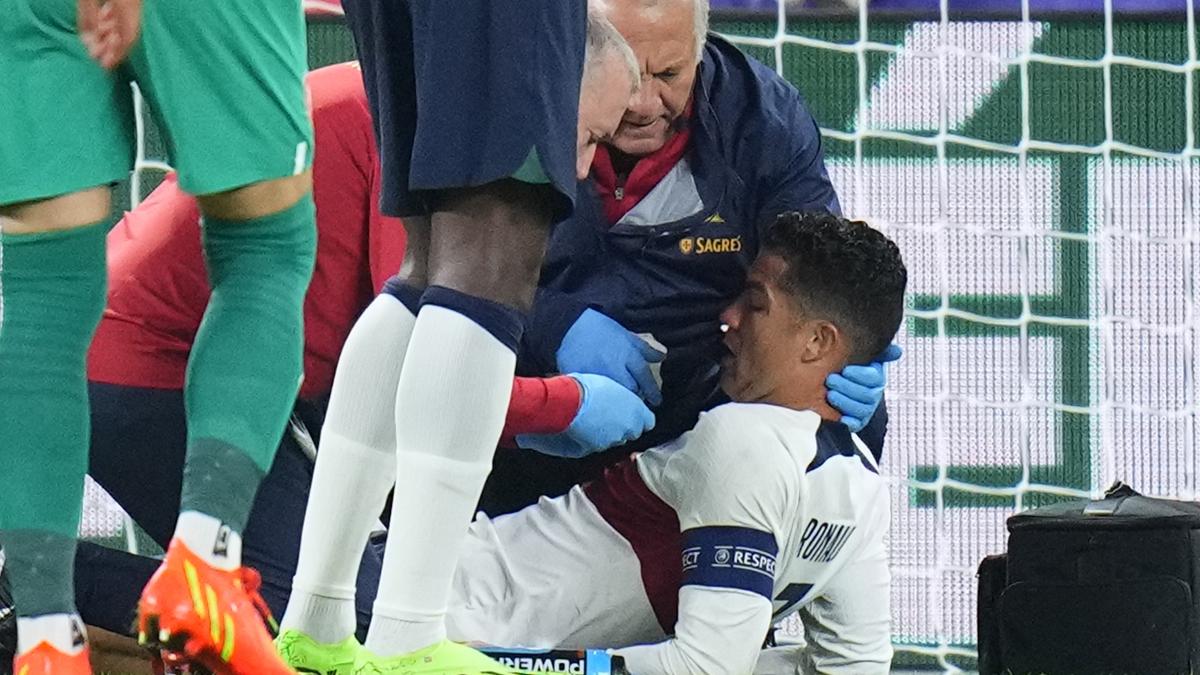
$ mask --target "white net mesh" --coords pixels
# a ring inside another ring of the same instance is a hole
[[[907,355],[891,372],[892,423],[883,465],[894,482],[892,545],[893,623],[900,662],[970,667],[975,640],[976,568],[983,556],[1004,550],[1004,518],[1015,510],[1062,496],[1092,496],[1120,477],[1148,494],[1197,498],[1197,279],[1200,269],[1196,204],[1196,39],[1194,13],[1161,22],[1115,17],[1110,3],[1090,19],[1029,21],[1028,2],[1012,21],[953,21],[944,0],[938,20],[907,22],[875,16],[862,6],[855,22],[807,20],[779,9],[770,31],[740,23],[735,39],[799,84],[822,125],[830,169],[846,213],[883,227],[902,245],[910,271],[910,316],[899,338]]]
[[[1195,76],[1197,49],[1194,12],[1162,21],[1114,17],[1109,0],[1100,14],[1075,20],[1031,19],[1027,0],[1014,14],[1026,20],[957,20],[942,0],[939,18],[919,21],[899,19],[860,6],[857,16],[819,17],[777,5],[773,15],[714,16],[713,26],[801,87],[825,134],[828,165],[847,214],[874,222],[901,243],[910,271],[910,315],[899,337],[907,356],[890,371],[891,428],[883,465],[894,483],[892,546],[894,627],[900,664],[971,667],[975,639],[975,570],[983,555],[1004,550],[1004,518],[1015,510],[1063,496],[1093,496],[1118,477],[1149,494],[1197,498],[1197,480],[1197,280],[1200,270]],[[161,143],[147,118],[129,196],[133,205],[156,183],[165,167]],[[313,66],[351,58],[350,42],[340,24],[321,22],[309,27]],[[89,490],[84,533],[112,537],[115,523],[101,493]]]

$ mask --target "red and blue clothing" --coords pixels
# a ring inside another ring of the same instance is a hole
[[[320,157],[313,162],[314,190],[318,223],[318,252],[314,274],[304,303],[304,378],[300,398],[318,401],[329,394],[338,356],[355,320],[385,280],[400,267],[406,238],[400,221],[379,213],[380,172],[361,75],[355,63],[346,63],[315,70],[307,79]],[[108,236],[109,298],[89,355],[89,380],[112,384],[165,389],[182,389],[190,349],[211,294],[200,247],[199,211],[195,199],[182,192],[171,175],[147,199],[118,223]]]
[[[299,398],[317,402],[328,398],[339,353],[354,322],[387,279],[398,270],[404,254],[405,234],[400,221],[379,212],[381,173],[361,74],[355,63],[343,63],[315,70],[307,78],[319,155],[313,167],[318,226],[318,250],[314,273],[305,301],[304,379]],[[190,350],[211,294],[203,262],[197,200],[180,190],[171,174],[149,197],[117,224],[108,236],[109,295],[106,308],[89,353],[89,380],[113,385],[172,390],[182,389]],[[534,379],[518,378],[514,383],[512,403],[504,438],[520,433],[555,433],[567,428],[579,406],[579,387],[567,378]]]
[[[604,313],[635,334],[650,333],[670,350],[662,368],[664,404],[655,410],[658,426],[636,445],[647,448],[692,428],[700,412],[724,400],[717,384],[721,347],[718,314],[742,289],[748,268],[758,252],[760,231],[780,213],[791,210],[840,212],[839,202],[826,170],[818,127],[799,92],[776,72],[754,60],[717,35],[709,35],[683,128],[659,152],[640,160],[620,185],[606,153],[598,152],[591,180],[580,184],[574,216],[556,225],[550,240],[537,299],[527,327],[522,372],[554,372],[555,354],[564,334],[587,307]],[[861,436],[875,449],[882,443],[868,428]],[[872,424],[876,427],[887,415],[881,410]],[[691,205],[680,215],[678,204]]]
[[[172,175],[128,215],[108,235],[109,301],[89,354],[89,395],[92,411],[90,473],[161,546],[173,533],[178,508],[186,443],[183,385],[190,350],[210,296],[200,242],[199,211],[195,199],[181,191]],[[308,76],[317,149],[313,168],[318,230],[317,266],[305,300],[304,381],[294,413],[317,438],[336,363],[352,325],[386,279],[400,267],[406,241],[400,221],[379,212],[380,171],[363,82],[356,63],[321,68]],[[264,574],[263,594],[277,616],[285,609],[298,556],[302,520],[312,475],[312,464],[295,437],[285,432],[273,465],[262,482],[244,534],[244,560]],[[82,546],[76,562],[77,605],[88,622],[120,633],[126,631],[142,586],[157,567],[157,561],[100,547]],[[573,379],[517,378],[506,433],[554,433],[568,427],[580,405],[580,391]],[[360,567],[359,624],[365,629],[381,564],[379,553],[369,550]]]

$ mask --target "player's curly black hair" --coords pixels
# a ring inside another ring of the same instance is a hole
[[[781,284],[806,314],[829,319],[849,337],[851,363],[866,363],[883,351],[895,336],[902,319],[907,272],[897,245],[880,232],[861,221],[852,221],[825,213],[788,212],[780,215],[766,230],[761,246],[762,252],[778,255],[787,263]]]

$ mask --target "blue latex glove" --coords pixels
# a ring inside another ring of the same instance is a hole
[[[636,394],[613,380],[600,375],[588,374],[570,374],[581,386],[582,394],[580,408],[566,430],[557,434],[520,434],[515,437],[518,446],[558,457],[579,458],[636,439],[655,426],[655,416]]]
[[[602,313],[589,308],[585,310],[566,333],[556,353],[559,373],[588,373],[606,376],[636,394],[653,406],[661,404],[663,396],[648,364],[661,362],[665,355]]]
[[[858,432],[867,424],[882,401],[887,379],[884,364],[898,360],[903,354],[902,348],[897,344],[893,343],[878,356],[875,361],[867,365],[848,365],[839,373],[830,374],[826,380],[827,392],[827,401],[843,415],[840,421],[854,432]]]

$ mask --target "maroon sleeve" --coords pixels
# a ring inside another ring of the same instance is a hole
[[[378,212],[378,158],[374,143],[370,116],[360,70],[352,63],[342,63],[312,71],[307,77],[316,145],[313,167],[313,192],[316,208],[318,239],[316,263],[305,301],[305,380],[300,393],[302,398],[317,399],[329,395],[338,357],[357,318],[375,297],[383,280],[399,268],[404,236],[398,220],[382,218]]]
[[[399,272],[406,248],[406,233],[400,219],[383,215],[379,210],[379,186],[378,181],[379,171],[377,166],[372,174],[371,201],[371,210],[369,224],[369,263],[373,290],[378,292],[389,278]]]
[[[371,165],[368,184],[369,214],[368,224],[369,236],[369,264],[373,291],[378,292],[389,278],[397,273],[403,260],[406,244],[406,232],[400,219],[383,215],[379,209],[381,187],[380,183],[381,171],[373,137],[369,127],[369,116],[367,116],[367,134]]]
[[[209,299],[210,291],[200,243],[199,210],[195,199],[180,190],[172,173],[136,209],[126,214],[107,236],[108,287],[106,308],[89,351],[89,379],[128,386],[182,389],[188,356]]]
[[[548,378],[536,378],[518,377],[514,379],[510,404],[500,443],[503,447],[516,447],[515,437],[520,434],[552,434],[562,432],[570,425],[578,411],[582,396],[579,384],[570,376],[557,376]]]

